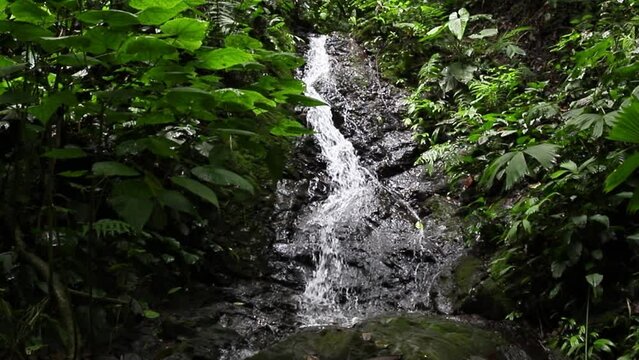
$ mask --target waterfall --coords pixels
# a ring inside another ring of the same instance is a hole
[[[303,229],[311,237],[310,241],[317,247],[314,257],[315,268],[306,281],[306,287],[302,296],[302,316],[307,324],[312,325],[334,322],[344,316],[338,304],[338,297],[349,295],[337,293],[342,281],[343,261],[340,255],[340,242],[336,235],[338,225],[353,221],[360,217],[361,211],[366,208],[374,192],[375,179],[361,166],[352,144],[344,137],[334,125],[330,105],[311,108],[308,112],[306,119],[315,132],[315,137],[321,149],[321,154],[327,164],[327,171],[330,178],[332,191],[328,198],[319,205],[305,223]],[[326,36],[320,36],[311,39],[307,58],[308,64],[303,80],[307,88],[307,96],[326,102],[314,87],[318,81],[331,82],[330,73],[330,59],[325,49]]]

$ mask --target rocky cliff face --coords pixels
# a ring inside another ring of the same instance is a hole
[[[419,152],[411,137],[411,132],[402,125],[404,92],[380,80],[374,66],[363,51],[353,40],[339,36],[332,36],[327,43],[327,51],[332,58],[331,80],[325,79],[314,85],[331,106],[336,126],[354,146],[361,163],[377,180],[374,199],[367,205],[371,209],[362,212],[361,216],[335,228],[341,246],[340,251],[345,264],[341,287],[343,303],[351,309],[358,307],[351,315],[360,317],[389,311],[423,309],[431,309],[431,281],[444,265],[458,258],[462,251],[461,223],[427,216],[432,210],[427,201],[447,202],[443,196],[433,196],[444,188],[444,181],[427,177],[423,170],[412,166]],[[277,235],[273,276],[279,281],[301,289],[305,277],[312,271],[314,254],[317,250],[307,234],[299,231],[307,217],[330,193],[330,183],[327,178],[326,166],[313,139],[310,135],[298,144],[293,168],[278,188],[278,199],[273,219]],[[416,228],[423,226],[423,233]]]

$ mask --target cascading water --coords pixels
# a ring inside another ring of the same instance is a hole
[[[302,298],[302,316],[307,324],[320,324],[334,321],[344,316],[338,305],[338,291],[342,277],[343,260],[340,255],[340,241],[335,235],[335,229],[341,223],[348,222],[359,216],[361,210],[366,206],[374,192],[373,179],[361,166],[352,144],[344,137],[334,125],[330,106],[320,106],[309,109],[307,116],[307,120],[314,130],[316,139],[321,149],[321,153],[327,163],[327,171],[331,181],[332,193],[311,215],[304,226],[312,238],[311,242],[317,245],[318,250],[314,255],[315,269],[308,278]],[[311,38],[307,69],[303,80],[307,87],[307,96],[326,102],[314,87],[315,83],[321,80],[330,81],[330,59],[325,49],[326,36]]]
[[[331,106],[312,107],[308,112],[306,119],[315,132],[315,138],[327,167],[327,173],[330,180],[330,193],[325,200],[315,206],[309,214],[300,221],[298,232],[302,235],[300,240],[314,247],[313,256],[314,269],[306,277],[305,289],[301,297],[300,318],[305,325],[347,324],[371,313],[359,304],[358,295],[350,289],[374,285],[376,274],[366,274],[345,264],[342,254],[346,249],[341,248],[356,240],[354,234],[367,232],[378,239],[370,243],[381,248],[388,247],[391,238],[398,232],[412,233],[405,237],[412,240],[413,249],[406,251],[416,255],[423,253],[422,234],[412,226],[419,218],[406,202],[380,183],[377,178],[362,166],[353,146],[334,125]],[[307,55],[307,67],[303,80],[307,88],[307,96],[326,102],[317,89],[320,84],[324,92],[335,84],[331,76],[331,60],[326,50],[326,35],[310,39],[310,49]],[[403,218],[393,217],[386,228],[377,228],[370,224],[373,213],[387,210],[395,207],[397,213],[403,213]],[[403,268],[398,271],[408,273],[414,284],[419,284],[420,261],[416,261],[414,268]],[[368,299],[366,307],[379,311],[380,307],[375,304],[379,299]],[[410,292],[406,298],[396,302],[414,302],[414,292]],[[383,203],[380,199],[382,195],[391,200]],[[379,263],[389,259],[375,259]]]
[[[268,249],[268,266],[258,279],[237,279],[231,287],[216,287],[213,294],[222,301],[210,304],[208,299],[192,299],[205,306],[200,309],[188,309],[166,319],[177,329],[185,328],[185,344],[195,357],[241,360],[304,327],[319,325],[356,326],[351,329],[308,329],[284,342],[260,353],[253,359],[345,358],[353,354],[358,358],[415,358],[410,354],[435,347],[440,354],[456,357],[440,349],[444,345],[456,354],[459,347],[465,349],[478,348],[477,331],[448,322],[445,326],[437,318],[409,313],[436,309],[445,313],[458,312],[461,304],[456,289],[456,259],[463,255],[462,222],[456,217],[448,218],[457,208],[435,189],[439,180],[426,178],[420,168],[411,167],[417,152],[409,130],[402,127],[402,91],[379,80],[376,69],[353,41],[340,35],[311,39],[304,79],[309,95],[332,105],[312,108],[307,114],[308,123],[315,131],[314,136],[301,138],[295,145],[287,170],[278,184],[270,222],[261,224],[267,230],[264,235],[274,234],[273,247]],[[505,360],[537,359],[499,341]],[[251,229],[243,230],[246,240],[262,246],[259,234],[253,235]],[[197,332],[191,329],[189,324],[197,324]],[[496,337],[491,324],[490,338]],[[416,220],[425,230],[416,229]],[[174,341],[174,331],[170,331],[170,341]],[[448,302],[448,295],[458,303]],[[135,341],[145,347],[146,341]]]

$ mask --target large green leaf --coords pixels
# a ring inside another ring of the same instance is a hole
[[[120,10],[88,10],[76,14],[76,18],[82,22],[94,25],[104,22],[114,27],[128,26],[140,24],[137,16],[128,12]]]
[[[573,126],[582,131],[590,130],[594,139],[598,138],[602,136],[605,128],[613,124],[614,120],[617,116],[617,112],[610,113],[603,115],[602,114],[590,113],[585,112],[585,108],[580,108],[569,111],[564,114],[564,118],[567,118],[566,126]]]
[[[600,285],[602,281],[604,276],[598,273],[594,273],[586,276],[586,279],[589,285],[590,284],[593,288],[597,288]]]
[[[630,104],[617,113],[617,116],[608,138],[612,140],[632,143],[639,144],[639,100],[633,97]]]
[[[608,57],[612,57],[613,53],[608,49],[614,44],[614,40],[609,37],[602,40],[596,43],[591,47],[585,50],[575,53],[575,59],[576,69],[587,67],[590,67],[596,64],[602,59]]]
[[[474,77],[474,73],[477,69],[477,67],[471,65],[467,65],[457,62],[455,62],[447,66],[442,70],[441,74],[442,76],[439,81],[440,86],[444,92],[448,92],[454,90],[458,87],[458,83],[462,83],[466,84],[471,81]]]
[[[128,166],[118,162],[112,161],[106,161],[104,162],[97,162],[93,164],[92,169],[93,174],[97,176],[106,176],[104,177],[113,176],[124,176],[122,177],[138,176],[139,174],[136,170]]]
[[[141,198],[121,195],[111,198],[109,202],[113,208],[123,220],[124,220],[133,227],[137,229],[142,229],[149,219],[153,210],[154,204],[150,199]]]
[[[15,20],[39,25],[47,25],[52,23],[55,21],[55,17],[46,9],[30,0],[17,0],[8,7]]]
[[[113,186],[111,197],[123,196],[128,197],[132,197],[144,199],[152,199],[157,192],[162,189],[161,185],[156,183],[158,182],[151,177],[146,177],[144,178],[138,177],[136,178],[122,179],[116,182]],[[151,189],[151,185],[153,185],[153,189]]]
[[[488,28],[482,30],[478,33],[470,35],[469,38],[472,39],[483,39],[483,38],[496,36],[498,33],[498,29],[496,28]]]
[[[207,186],[199,182],[199,181],[184,177],[172,177],[171,180],[173,183],[187,190],[205,200],[209,202],[219,208],[219,202],[215,192]]]
[[[130,0],[128,5],[134,8],[140,10],[144,10],[148,8],[154,7],[167,9],[172,8],[184,2],[181,0]]]
[[[160,25],[172,19],[185,10],[188,9],[188,5],[183,2],[179,2],[176,6],[171,8],[151,7],[145,9],[137,14],[139,20],[141,24],[148,25]]]
[[[90,39],[80,35],[69,35],[71,36],[49,37],[42,37],[39,42],[44,47],[51,51],[69,48],[78,49],[83,50],[89,47],[91,42]]]
[[[91,27],[84,32],[84,37],[90,40],[90,44],[87,49],[88,52],[95,54],[102,54],[109,50],[118,49],[123,42],[127,39],[127,33],[106,27]]]
[[[17,72],[21,72],[26,66],[26,63],[18,63],[11,59],[5,56],[0,56],[0,77],[7,77],[7,76]]]
[[[229,88],[216,90],[213,94],[217,103],[229,107],[228,110],[253,110],[257,113],[261,113],[260,109],[255,109],[256,107],[263,108],[271,108],[276,106],[277,104],[260,93],[255,91],[249,90]]]
[[[224,41],[225,47],[228,47],[242,49],[249,49],[251,50],[256,49],[260,49],[263,47],[262,43],[258,40],[247,35],[243,34],[233,34],[226,37]]]
[[[34,24],[11,21],[0,21],[0,33],[7,33],[19,40],[24,41],[37,41],[41,39],[39,38],[53,36],[54,34],[48,30]]]
[[[195,75],[195,69],[190,66],[180,66],[176,64],[168,64],[166,65],[157,65],[146,71],[142,77],[143,82],[148,85],[149,83],[154,81],[163,82],[168,86],[172,86],[178,84],[183,84],[189,82]],[[207,76],[200,76],[199,79],[205,78]]]
[[[136,122],[137,125],[145,126],[146,125],[153,125],[166,124],[175,122],[175,117],[170,113],[151,112],[153,113],[148,113],[141,116]]]
[[[457,62],[451,64],[447,67],[449,74],[459,81],[465,84],[469,82],[474,78],[474,74],[478,68],[472,65],[464,64]]]
[[[177,51],[175,48],[165,41],[151,36],[139,36],[131,38],[124,43],[118,54],[119,59],[124,62],[137,61],[156,61],[163,58],[172,58],[177,56]]]
[[[290,104],[295,105],[299,105],[307,107],[326,106],[327,104],[317,99],[302,95],[294,94],[290,94],[292,95],[286,95],[286,98]]]
[[[202,42],[206,34],[208,27],[208,22],[201,20],[190,18],[177,18],[179,19],[170,20],[160,27],[161,31],[166,34],[176,38],[167,41],[178,47],[192,51],[196,50],[202,46]]]
[[[489,188],[493,185],[495,178],[500,179],[504,173],[506,177],[505,190],[511,189],[514,184],[530,173],[530,169],[526,161],[524,154],[531,156],[544,168],[550,168],[554,163],[557,157],[557,152],[558,146],[551,144],[541,144],[528,147],[522,151],[515,151],[509,152],[501,156],[490,164],[481,177],[480,182],[483,186]]]
[[[195,208],[193,204],[185,197],[180,192],[169,190],[162,190],[158,195],[158,200],[162,205],[167,206],[175,210],[186,213],[194,215],[196,214]]]
[[[627,210],[629,213],[634,214],[638,211],[639,211],[639,188],[635,188],[635,190],[630,200],[628,205]]]
[[[625,159],[623,163],[609,175],[606,179],[604,189],[605,192],[609,192],[613,190],[627,180],[636,170],[639,166],[639,152],[638,152]]]
[[[313,132],[312,130],[305,127],[296,120],[286,119],[282,119],[274,126],[270,129],[270,133],[277,136],[298,136],[308,134],[312,134]]]
[[[281,71],[289,70],[298,68],[305,63],[304,59],[292,53],[274,52],[272,51],[260,50],[259,60],[264,63],[267,63]]]
[[[433,39],[437,37],[446,29],[448,24],[444,24],[435,27],[429,30],[426,34],[426,35],[419,39],[423,42],[426,41]]]
[[[68,171],[64,171],[57,174],[58,175],[64,177],[73,178],[77,178],[82,177],[88,174],[88,171],[86,170],[70,170]]]
[[[77,52],[73,53],[58,55],[55,60],[57,64],[68,66],[72,66],[83,67],[95,65],[104,65],[104,63],[98,59],[94,57],[88,56],[83,53]]]
[[[240,189],[253,193],[254,189],[253,185],[243,177],[231,171],[210,165],[205,166],[199,166],[192,169],[193,174],[202,180],[213,184],[227,186],[236,186]]]
[[[82,158],[88,156],[82,149],[75,147],[68,147],[66,148],[58,148],[50,150],[46,152],[41,156],[54,159],[69,159]]]
[[[211,70],[221,70],[230,68],[239,65],[256,62],[253,55],[240,49],[229,47],[199,53],[198,57],[200,61],[198,65],[203,68]]]
[[[181,110],[188,111],[199,108],[204,109],[211,107],[206,104],[213,104],[215,100],[214,96],[210,93],[202,89],[191,87],[179,87],[170,89],[165,97],[166,101],[173,106]]]
[[[48,123],[53,114],[62,106],[72,106],[78,103],[74,93],[70,91],[63,91],[58,93],[54,93],[42,99],[40,104],[29,108],[29,112],[44,124]]]
[[[162,136],[151,136],[146,138],[124,141],[116,147],[116,154],[119,156],[123,156],[127,154],[137,155],[146,150],[160,157],[173,158],[177,157],[177,153],[175,149],[180,145],[175,142]]]
[[[470,18],[470,14],[465,8],[461,8],[459,11],[451,13],[449,17],[448,27],[451,32],[456,36],[458,40],[461,40],[465,32],[465,30]]]

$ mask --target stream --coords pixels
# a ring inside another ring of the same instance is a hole
[[[421,221],[413,209],[400,198],[391,194],[378,180],[375,174],[362,166],[354,147],[334,125],[331,107],[327,105],[309,109],[306,122],[315,130],[314,137],[320,149],[322,159],[326,164],[330,191],[326,199],[312,206],[309,212],[298,219],[299,228],[287,239],[280,239],[280,249],[291,247],[285,251],[303,252],[310,247],[313,255],[313,268],[306,270],[304,293],[300,296],[299,315],[304,326],[313,326],[333,324],[350,325],[358,320],[379,312],[385,307],[378,303],[384,299],[367,299],[362,297],[363,288],[392,281],[400,277],[389,277],[346,261],[344,248],[351,247],[351,242],[366,242],[381,249],[393,236],[396,230],[408,235],[404,253],[414,254],[412,262],[400,269],[403,280],[415,283],[407,299],[411,306],[423,294],[427,296],[420,270],[423,265],[424,249],[422,243],[422,233],[414,226]],[[335,89],[335,83],[331,76],[331,60],[325,49],[327,36],[321,36],[310,39],[310,49],[307,56],[307,67],[303,80],[307,87],[307,95],[327,103],[314,86],[322,81],[325,88]],[[373,213],[381,211],[380,206],[389,206],[392,212],[385,221],[389,228],[370,223]],[[368,261],[379,266],[387,259],[369,257]],[[386,196],[391,202],[384,204],[378,196]],[[367,234],[361,238],[356,233]]]

